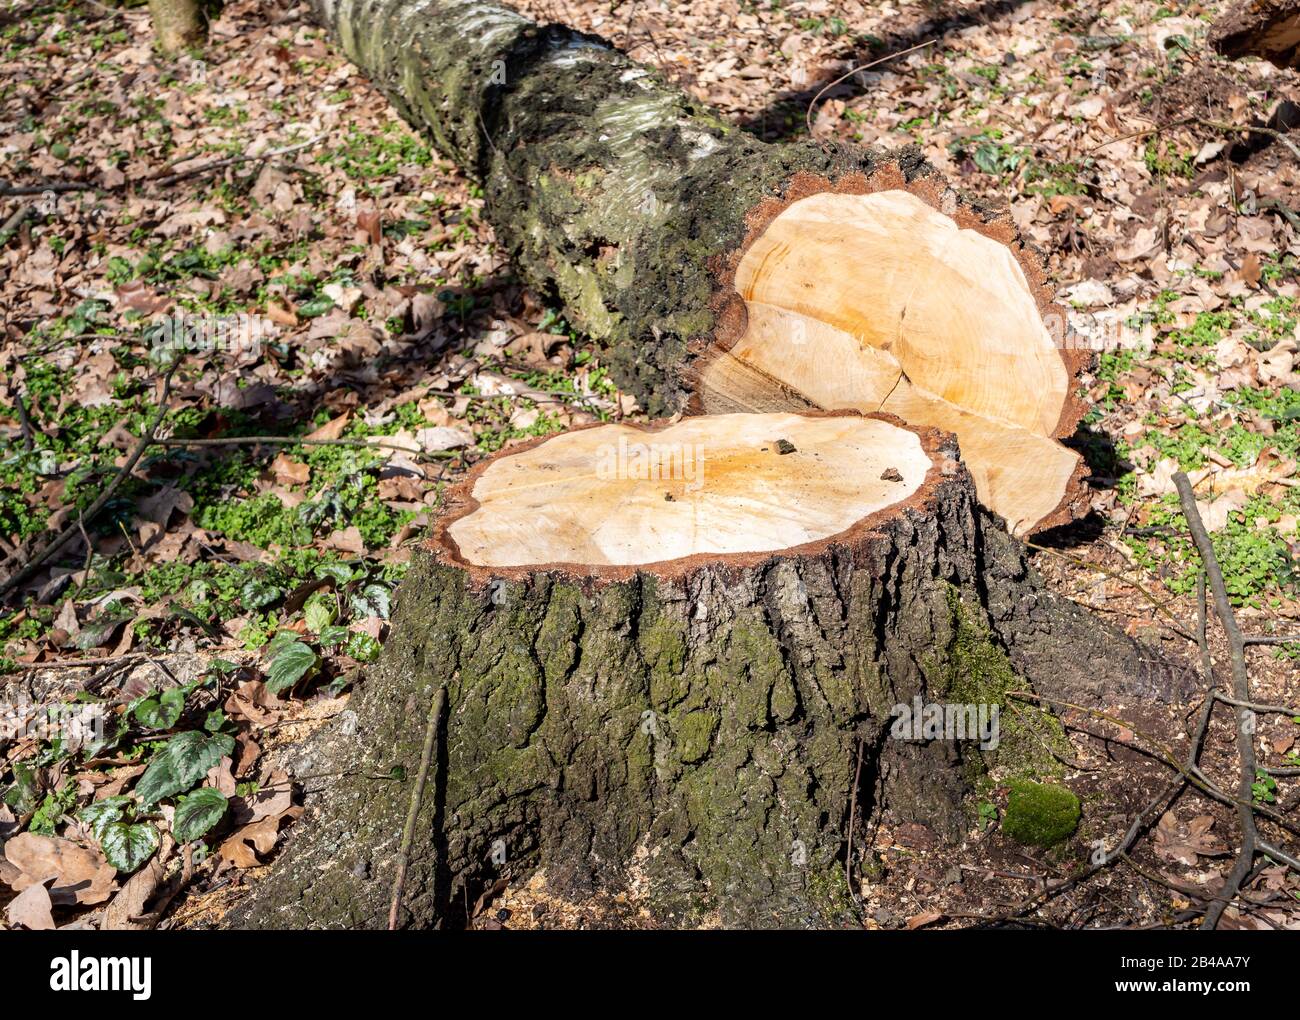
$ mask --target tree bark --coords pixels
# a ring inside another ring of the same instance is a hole
[[[159,47],[167,54],[175,54],[203,44],[207,37],[207,18],[202,8],[202,0],[149,0],[149,9]]]
[[[408,926],[461,925],[479,892],[502,875],[517,878],[542,864],[553,887],[578,894],[596,887],[632,888],[663,923],[689,925],[713,916],[730,926],[813,926],[843,923],[855,917],[843,870],[847,834],[872,820],[922,823],[947,840],[969,831],[972,784],[991,767],[1014,774],[1050,773],[1061,733],[1052,716],[1012,703],[1008,692],[1029,689],[1070,701],[1095,700],[1103,689],[1160,697],[1182,695],[1165,662],[1040,586],[1017,543],[979,505],[950,436],[915,429],[932,466],[914,494],[837,535],[783,551],[689,557],[645,565],[482,566],[468,561],[458,524],[479,508],[487,473],[536,449],[545,470],[560,462],[556,437],[500,453],[451,493],[404,585],[382,661],[355,696],[357,705],[311,742],[294,767],[308,791],[308,812],[274,870],[226,920],[237,927],[383,927],[430,703],[445,684],[448,706],[410,857],[401,921]],[[1001,743],[988,751],[956,740],[891,740],[891,712],[912,700],[1001,706]],[[857,818],[848,817],[858,754],[862,759]]]

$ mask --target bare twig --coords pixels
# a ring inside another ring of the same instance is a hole
[[[1228,640],[1231,662],[1233,694],[1239,702],[1251,702],[1251,694],[1245,659],[1245,644],[1228,596],[1225,582],[1211,540],[1198,511],[1192,485],[1186,473],[1179,471],[1172,476],[1190,532],[1201,557],[1205,576],[1213,597],[1215,610]],[[1256,773],[1256,758],[1252,728],[1247,725],[1250,710],[1242,708],[1237,714],[1237,744],[1240,767],[1238,786],[1238,814],[1242,832],[1242,846],[1235,865],[1225,881],[1218,898],[1207,908],[1202,929],[1216,929],[1227,902],[1236,896],[1243,881],[1251,870],[1258,847],[1252,789]]]
[[[1300,643],[1300,634],[1293,635],[1242,635],[1243,645],[1275,645],[1295,643]]]
[[[1226,704],[1248,709],[1261,714],[1280,714],[1296,716],[1300,716],[1300,709],[1285,705],[1272,705],[1238,700],[1216,691],[1211,693],[1215,699]]]
[[[108,192],[123,190],[137,183],[166,186],[216,170],[244,163],[272,159],[311,147],[321,141],[326,135],[320,134],[300,143],[254,155],[245,154],[216,160],[182,171],[155,177],[145,178],[140,181],[127,180],[115,185],[98,184],[89,182],[48,182],[32,185],[16,185],[0,184],[0,196],[40,195],[49,192],[59,193],[63,192],[97,190]]]
[[[34,439],[35,433],[24,402],[20,394],[14,393],[13,398],[19,418],[23,441],[24,449],[30,453],[35,449]]]
[[[35,207],[30,204],[22,204],[0,227],[0,246],[7,244],[11,237],[16,233],[25,221],[35,213]]]
[[[325,138],[325,134],[321,134],[299,143],[274,150],[270,150],[256,155],[241,155],[212,161],[192,168],[158,177],[145,178],[144,183],[165,186],[219,169],[252,161],[263,161],[275,158],[311,147]]]
[[[883,63],[909,54],[933,45],[936,41],[932,39],[900,51],[883,56],[865,64],[853,67],[842,75],[823,86],[816,94],[810,102],[806,111],[806,123],[809,136],[813,134],[812,111],[822,96],[830,89],[841,83],[853,75]]]
[[[48,182],[32,185],[10,185],[0,182],[0,196],[18,196],[41,195],[48,192],[59,193],[77,191],[93,190],[98,186],[87,182],[68,182]]]
[[[1028,547],[1097,571],[1114,580],[1120,581],[1132,587],[1144,597],[1157,613],[1165,617],[1173,631],[1190,642],[1196,639],[1184,630],[1168,609],[1166,604],[1157,599],[1152,593],[1137,581],[1121,572],[1112,570],[1100,564],[1025,539],[1024,544]]]
[[[1198,604],[1198,617],[1197,642],[1199,647],[1204,675],[1206,682],[1212,684],[1214,680],[1212,659],[1208,644],[1207,629],[1208,613],[1207,608],[1205,574],[1203,569],[1198,572],[1197,586]]]
[[[457,459],[463,455],[452,450],[428,452],[412,450],[408,445],[363,439],[312,439],[304,437],[264,436],[242,436],[238,437],[203,439],[186,439],[170,438],[153,440],[152,445],[171,447],[205,447],[243,445],[334,446],[373,449],[387,449],[403,452],[411,456],[433,459]]]
[[[1263,134],[1273,137],[1287,147],[1296,157],[1300,160],[1300,148],[1290,141],[1283,132],[1265,126],[1245,125],[1238,125],[1199,118],[1189,118],[1182,123],[1197,123],[1210,128],[1224,132],[1247,132]]]
[[[432,760],[439,722],[447,699],[446,685],[439,687],[432,701],[428,715],[421,760],[404,827],[400,848],[388,922],[388,931],[396,930],[404,892],[410,852],[413,843],[415,829]]]

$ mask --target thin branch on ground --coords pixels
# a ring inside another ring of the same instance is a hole
[[[826,92],[856,74],[885,62],[904,56],[933,45],[937,40],[932,39],[894,53],[888,54],[867,63],[853,67],[842,75],[823,86],[816,94],[810,102],[806,111],[806,124],[809,135],[813,136],[813,127],[812,112],[817,103]]]
[[[311,147],[325,138],[326,134],[320,134],[300,143],[253,155],[245,154],[216,160],[182,171],[136,181],[128,180],[116,185],[97,184],[90,182],[59,181],[30,185],[13,185],[0,183],[0,196],[19,196],[94,190],[109,192],[125,190],[136,184],[147,184],[163,187],[217,170],[244,163],[269,160]]]
[[[302,437],[265,436],[243,436],[238,437],[203,439],[186,439],[170,438],[153,440],[152,445],[168,447],[208,447],[242,445],[327,446],[395,450],[414,457],[434,460],[462,458],[463,454],[451,450],[439,451],[428,451],[412,450],[409,445],[364,439],[313,439]]]
[[[166,186],[220,169],[249,162],[273,159],[314,146],[325,138],[326,134],[319,134],[303,142],[254,155],[242,155],[215,160],[189,169],[157,177],[147,178],[142,182],[159,186]]]
[[[413,790],[401,841],[387,929],[396,931],[406,882],[409,858],[425,788],[433,757],[439,723],[447,698],[445,683],[435,693],[428,715],[422,752],[416,784]]]
[[[1157,613],[1165,617],[1174,632],[1189,641],[1195,641],[1196,638],[1183,629],[1164,603],[1137,581],[1121,572],[1112,570],[1100,564],[1025,539],[1024,544],[1028,547],[1060,558],[1097,571],[1110,578],[1131,586],[1145,598]]]
[[[1245,644],[1227,593],[1226,585],[1211,540],[1200,515],[1191,483],[1186,473],[1181,471],[1172,475],[1183,513],[1202,561],[1204,573],[1213,597],[1214,608],[1228,640],[1231,664],[1233,694],[1239,702],[1252,701],[1245,659]],[[1243,881],[1252,868],[1258,847],[1258,836],[1253,805],[1253,787],[1257,766],[1254,742],[1253,716],[1248,709],[1241,709],[1237,715],[1236,737],[1240,767],[1238,786],[1238,815],[1242,833],[1242,846],[1237,860],[1222,887],[1220,895],[1207,909],[1202,926],[1203,930],[1216,928],[1228,901],[1235,897]]]

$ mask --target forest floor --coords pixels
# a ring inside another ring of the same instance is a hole
[[[309,19],[305,4],[227,3],[202,57],[160,58],[143,7],[64,0],[13,5],[0,19],[0,179],[37,193],[0,195],[0,578],[31,561],[54,535],[71,534],[0,610],[0,927],[193,925],[210,922],[259,875],[300,809],[277,752],[338,712],[384,640],[393,590],[444,486],[502,446],[581,423],[640,414],[609,378],[593,345],[512,278],[482,218],[479,190],[417,138]],[[1244,629],[1253,633],[1300,633],[1300,187],[1300,79],[1258,61],[1227,62],[1208,54],[1204,36],[1217,4],[1024,2],[527,2],[525,12],[602,34],[763,138],[834,137],[883,146],[914,144],[957,185],[1009,211],[1025,237],[1049,255],[1049,276],[1078,333],[1101,353],[1086,381],[1093,407],[1074,439],[1093,467],[1091,516],[1041,539],[1034,561],[1053,588],[1194,663],[1198,566],[1171,477],[1190,473]],[[850,876],[870,927],[965,926],[1003,915],[1117,842],[1132,817],[1170,776],[1159,748],[1184,753],[1200,704],[1114,703],[1108,716],[1063,711],[1075,752],[1058,777],[1084,799],[1084,822],[1073,840],[1048,852],[1022,848],[998,831],[1009,788],[992,786],[966,844],[943,848],[921,826],[880,827]],[[1186,791],[1126,857],[1017,923],[1056,926],[1191,925],[1232,864],[1239,837],[1231,807]],[[566,902],[536,874],[507,884],[466,911],[476,927],[644,927],[653,922],[626,894]],[[1261,865],[1223,926],[1300,928],[1300,876]],[[1249,651],[1256,700],[1300,705],[1300,642]],[[1260,715],[1260,768],[1300,768],[1300,717]],[[1223,788],[1236,786],[1232,718],[1222,708],[1208,732],[1202,767]],[[1295,818],[1300,779],[1260,772],[1253,795],[1266,809]],[[165,331],[198,322],[227,331],[168,370]],[[1222,630],[1210,626],[1218,682],[1229,674]],[[85,512],[121,476],[97,514]]]

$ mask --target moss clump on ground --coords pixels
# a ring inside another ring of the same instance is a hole
[[[1026,845],[1048,848],[1071,836],[1077,828],[1081,815],[1079,798],[1063,786],[1018,780],[1011,784],[1008,804],[1002,826],[1003,832],[1017,842]]]

